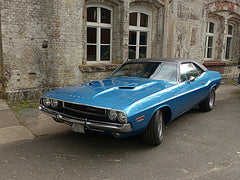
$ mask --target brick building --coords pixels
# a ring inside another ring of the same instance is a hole
[[[240,56],[240,0],[234,0],[0,0],[0,51],[0,93],[6,95],[8,99],[13,100],[26,98],[30,99],[39,97],[42,93],[51,89],[106,77],[111,72],[120,64],[129,58],[152,57],[172,57],[193,59],[206,64],[209,69],[216,69],[226,76],[235,78],[236,74],[236,65]]]

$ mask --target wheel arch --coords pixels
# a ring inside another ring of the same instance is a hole
[[[214,88],[215,92],[218,87],[218,85],[216,84],[212,84],[210,88],[209,89],[208,95],[210,93],[213,88]]]
[[[172,117],[172,112],[173,112],[170,106],[166,105],[162,105],[164,106],[159,106],[161,107],[156,108],[151,117],[151,119],[158,110],[162,110],[163,112],[163,116],[165,125],[166,125],[171,121]]]

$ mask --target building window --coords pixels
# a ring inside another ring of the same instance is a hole
[[[205,53],[204,58],[207,60],[212,60],[214,59],[215,49],[215,36],[216,28],[216,24],[212,22],[208,22],[207,25],[206,31],[205,48]]]
[[[225,55],[225,60],[230,60],[231,58],[232,50],[233,36],[233,32],[234,26],[232,25],[228,25],[227,29],[228,27],[226,39]]]
[[[112,10],[109,8],[102,6],[88,6],[87,9],[87,61],[90,62],[111,62],[112,56]]]
[[[150,40],[151,34],[150,35],[151,25],[151,17],[149,13],[134,11],[129,14],[129,43],[128,47],[129,59],[141,58],[145,58],[150,56],[150,44],[151,44]]]

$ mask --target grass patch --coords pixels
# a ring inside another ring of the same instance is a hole
[[[21,125],[26,125],[26,121],[28,118],[28,116],[31,116],[31,112],[34,108],[35,111],[39,106],[39,104],[33,101],[27,100],[23,100],[25,101],[12,102],[8,103],[8,104],[10,108]]]
[[[27,100],[23,101],[21,101],[9,103],[9,107],[10,107],[12,111],[16,112],[30,108],[38,108],[39,104],[33,101]]]
[[[233,94],[238,95],[240,95],[240,91],[234,91]]]

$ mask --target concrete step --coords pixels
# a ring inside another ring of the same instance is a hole
[[[23,126],[21,126],[12,111],[10,110],[8,105],[5,100],[0,99],[0,141],[0,145],[3,144],[16,141],[23,140],[31,139],[35,137],[28,129]]]

